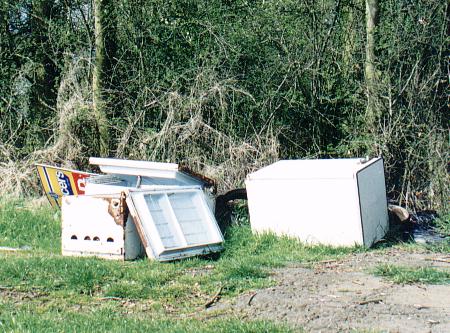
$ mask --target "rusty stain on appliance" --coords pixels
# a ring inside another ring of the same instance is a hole
[[[129,211],[126,202],[126,196],[125,192],[121,191],[120,198],[108,198],[104,197],[103,199],[108,202],[108,212],[113,218],[116,224],[125,227],[126,222],[128,218],[128,215]]]
[[[189,175],[202,181],[205,185],[205,187],[212,187],[216,188],[216,181],[199,173],[195,172],[189,168],[186,164],[180,164],[178,168],[179,171]]]

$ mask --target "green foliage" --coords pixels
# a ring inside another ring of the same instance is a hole
[[[388,264],[390,265],[381,265],[377,267],[374,271],[375,274],[384,277],[389,280],[395,283],[414,283],[437,284],[450,284],[450,272],[429,267],[421,267],[417,268],[409,267],[404,267]]]
[[[422,1],[414,3],[391,0],[393,1],[380,1],[380,25],[377,30],[377,69],[379,73],[378,88],[381,101],[378,106],[381,113],[378,126],[371,131],[362,130],[369,134],[370,150],[384,156],[387,172],[387,182],[394,190],[391,195],[396,195],[402,204],[414,205],[419,209],[429,208],[429,203],[433,201],[437,210],[448,211],[448,198],[450,191],[445,161],[448,157],[448,129],[449,117],[446,103],[441,99],[448,83],[443,68],[446,32],[448,25],[448,3]]]
[[[99,128],[97,120],[94,115],[92,108],[81,106],[72,114],[68,118],[63,129],[61,127],[61,131],[68,136],[72,136],[78,139],[78,142],[81,156],[85,158],[92,156],[98,156],[100,149]]]
[[[450,212],[446,213],[436,219],[436,225],[438,229],[441,232],[446,235],[450,236]]]
[[[450,189],[446,167],[448,156],[448,131],[446,55],[448,16],[448,4],[443,1],[380,1],[380,20],[375,32],[377,118],[369,124],[365,111],[367,100],[364,73],[365,50],[364,2],[354,0],[336,1],[224,1],[220,0],[140,1],[123,0],[114,2],[114,22],[106,25],[108,53],[113,59],[107,74],[107,125],[90,114],[81,118],[70,138],[66,137],[64,120],[80,108],[92,112],[92,67],[96,53],[92,1],[6,0],[0,8],[0,161],[21,161],[25,158],[84,166],[88,154],[98,154],[101,131],[108,130],[110,155],[146,159],[183,161],[200,166],[214,166],[231,158],[223,152],[235,153],[241,147],[220,145],[225,140],[245,144],[275,137],[277,157],[284,158],[384,155],[389,195],[402,203],[422,208],[433,207],[445,212]],[[188,132],[164,138],[154,136],[168,128],[177,129],[185,124]],[[241,164],[257,159],[262,153],[258,151],[252,155],[235,159]],[[74,71],[81,62],[83,74],[73,81]],[[215,173],[229,173],[240,166],[232,165]],[[35,150],[46,148],[52,153],[39,155]],[[205,128],[217,135],[216,141],[205,133]],[[260,166],[256,161],[249,169]]]

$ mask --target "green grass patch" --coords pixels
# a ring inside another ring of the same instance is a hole
[[[366,249],[360,248],[336,248],[324,246],[307,246],[293,239],[266,234],[257,236],[252,234],[248,221],[244,216],[239,223],[227,231],[224,251],[218,255],[207,257],[199,257],[164,263],[143,259],[125,262],[83,257],[63,257],[60,253],[60,213],[46,206],[27,207],[22,201],[7,202],[0,201],[0,246],[22,247],[28,245],[31,249],[15,252],[0,252],[0,284],[7,292],[0,313],[0,327],[8,331],[92,331],[155,330],[159,332],[211,331],[218,332],[269,332],[286,331],[285,327],[280,328],[269,322],[249,322],[227,318],[208,321],[204,323],[186,319],[176,322],[172,319],[195,316],[220,288],[223,299],[255,289],[272,286],[271,272],[273,268],[293,263],[311,263],[323,260],[334,259]],[[141,304],[151,304],[149,309],[136,311],[141,315],[122,317],[124,309],[118,305],[123,301],[132,301]],[[85,310],[78,312],[72,309],[78,302]],[[14,305],[14,300],[25,298],[30,301]]]
[[[5,200],[0,198],[0,246],[31,248],[33,250],[58,253],[61,247],[60,236],[61,231],[60,222],[60,211],[54,209],[49,205],[32,207],[27,205],[25,200]]]
[[[294,332],[289,327],[267,321],[244,321],[238,318],[210,319],[172,319],[157,317],[151,314],[139,315],[131,314],[112,308],[104,308],[93,311],[85,312],[69,311],[56,308],[44,311],[33,305],[26,305],[18,306],[10,303],[0,302],[0,330],[6,332],[114,332],[171,332],[236,332],[240,333],[261,332]]]
[[[450,253],[450,238],[447,238],[447,239],[441,242],[430,244],[425,245],[425,248],[429,251],[439,253]]]
[[[272,235],[253,236],[249,227],[245,225],[232,228],[224,250],[219,259],[201,258],[194,258],[166,263],[162,263],[143,259],[129,262],[111,261],[95,258],[73,257],[64,257],[50,253],[46,255],[31,251],[8,253],[0,253],[0,279],[3,285],[16,288],[24,291],[37,289],[48,292],[61,291],[90,295],[111,296],[126,298],[150,298],[163,301],[168,301],[191,294],[194,288],[200,294],[209,295],[222,286],[224,295],[234,295],[247,290],[264,287],[271,285],[270,269],[294,262],[314,262],[320,260],[340,257],[360,249],[353,248],[309,247],[287,238],[278,238]]]
[[[128,262],[111,261],[94,258],[60,257],[60,224],[58,212],[46,207],[27,208],[19,201],[7,203],[3,201],[0,207],[0,246],[31,246],[32,250],[12,253],[0,253],[0,278],[2,285],[17,288],[23,291],[39,289],[48,292],[63,291],[69,293],[137,299],[149,298],[165,302],[177,299],[177,304],[182,304],[185,298],[194,292],[206,296],[214,292],[222,285],[224,295],[234,295],[251,289],[271,286],[270,269],[295,262],[315,262],[321,260],[338,258],[350,253],[363,250],[362,248],[338,248],[323,246],[306,246],[293,239],[268,234],[259,236],[253,235],[247,221],[228,230],[224,250],[217,259],[207,258],[194,258],[166,263],[161,263],[145,259]]]
[[[395,283],[404,284],[414,283],[435,284],[450,284],[450,271],[439,270],[434,268],[426,267],[412,268],[414,267],[405,267],[387,264],[378,266],[374,271],[374,274],[385,278]]]

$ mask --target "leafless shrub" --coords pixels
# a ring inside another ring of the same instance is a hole
[[[225,191],[242,185],[247,173],[278,159],[278,148],[277,134],[270,127],[262,134],[254,134],[246,140],[236,138],[210,125],[205,115],[211,112],[216,112],[215,118],[219,118],[226,122],[229,118],[226,112],[229,112],[227,100],[230,94],[246,94],[246,92],[235,88],[231,80],[218,80],[210,70],[205,70],[200,72],[188,94],[182,94],[176,91],[165,93],[157,102],[162,110],[166,110],[164,114],[165,119],[160,131],[154,133],[142,132],[138,134],[136,142],[138,147],[131,156],[137,158],[185,163],[194,170],[202,173],[216,180],[219,186],[219,191]]]
[[[55,164],[67,167],[79,167],[86,163],[89,153],[95,153],[96,132],[96,123],[90,113],[91,105],[90,88],[88,71],[90,66],[89,61],[83,58],[77,58],[69,62],[67,70],[61,81],[58,93],[57,110],[57,116],[51,126],[54,132],[54,136],[48,140],[48,145],[42,149],[35,151],[27,156],[19,158],[15,148],[11,145],[0,144],[0,195],[17,196],[39,193],[38,179],[35,168],[35,163]]]
[[[61,81],[58,92],[57,109],[57,117],[52,125],[55,133],[53,140],[47,147],[34,153],[32,159],[36,161],[45,161],[48,163],[54,163],[68,167],[82,167],[87,164],[87,160],[90,154],[95,155],[98,141],[96,120],[93,116],[89,75],[90,60],[83,58],[73,58],[68,64],[66,73]]]
[[[17,196],[36,193],[38,189],[36,185],[36,177],[34,174],[34,169],[32,164],[27,160],[24,161],[15,159],[15,152],[13,147],[0,144],[0,196]]]
[[[424,102],[430,99],[426,96],[433,96],[436,92],[436,86],[431,85],[430,82],[439,82],[439,70],[426,71],[418,66],[412,66],[409,78],[400,91],[393,94],[394,89],[390,80],[381,80],[377,88],[379,96],[377,106],[381,113],[374,127],[362,129],[368,134],[367,150],[374,155],[384,156],[387,181],[390,197],[411,210],[435,209],[439,211],[448,211],[448,199],[450,195],[450,177],[447,170],[449,158],[448,142],[449,138],[447,130],[439,125],[443,122],[439,118],[444,111],[439,109],[439,104],[428,104]],[[401,97],[406,101],[405,105],[400,106],[398,101]]]
[[[137,123],[142,118],[144,111],[138,112],[132,117],[128,126],[118,133],[119,138],[116,153],[117,157],[182,163],[218,181],[218,191],[224,191],[242,185],[247,173],[278,159],[278,148],[277,133],[269,125],[264,133],[256,133],[245,139],[238,139],[234,136],[212,126],[204,116],[211,112],[216,112],[225,124],[229,120],[228,95],[233,94],[244,94],[251,98],[249,94],[235,87],[232,80],[218,80],[212,70],[200,71],[188,94],[182,94],[177,91],[161,93],[156,101],[150,101],[164,111],[161,115],[162,125],[160,131],[149,133],[146,127],[138,128]],[[90,87],[88,71],[89,62],[84,59],[79,59],[71,62],[61,82],[58,93],[57,116],[53,124],[54,137],[50,138],[48,146],[31,154],[23,159],[17,161],[11,148],[0,146],[1,194],[23,195],[39,192],[34,163],[49,163],[74,168],[82,168],[86,166],[87,158],[98,153],[98,140],[96,120],[92,117]]]

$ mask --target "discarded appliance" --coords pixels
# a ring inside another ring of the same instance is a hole
[[[85,194],[89,195],[111,193],[116,193],[131,188],[145,190],[167,189],[188,186],[198,186],[202,188],[205,195],[205,198],[212,211],[214,211],[214,200],[215,182],[206,177],[193,172],[186,167],[173,163],[165,163],[140,161],[106,158],[89,158],[90,164],[98,166],[105,175],[98,175],[95,177],[91,177],[86,181]]]
[[[207,203],[200,187],[185,188],[149,191],[130,191],[127,200],[131,215],[136,224],[148,257],[163,261],[220,251],[222,247],[223,237],[212,212]]]
[[[363,245],[369,247],[384,236],[388,228],[388,216],[383,162],[382,158],[367,159],[352,158],[346,159],[299,160],[282,160],[248,175],[246,181],[251,228],[255,233],[272,232],[278,235],[285,235],[297,238],[305,243],[341,246]]]
[[[125,192],[117,194],[112,194],[97,196],[84,195],[78,196],[66,196],[62,198],[62,254],[69,256],[94,256],[111,259],[134,259],[145,254],[133,220],[129,218],[128,210],[126,204]]]
[[[95,175],[95,174],[51,166],[40,164],[36,164],[37,169],[43,189],[51,205],[55,207],[61,207],[61,197],[68,195],[83,195],[87,177],[88,178]]]
[[[62,251],[64,255],[95,256],[113,259],[132,259],[146,254],[149,258],[162,261],[215,252],[222,250],[223,237],[214,217],[214,201],[213,192],[214,182],[175,164],[98,158],[91,158],[90,163],[98,166],[107,175],[92,175],[86,179],[85,196],[64,196],[62,202]]]

